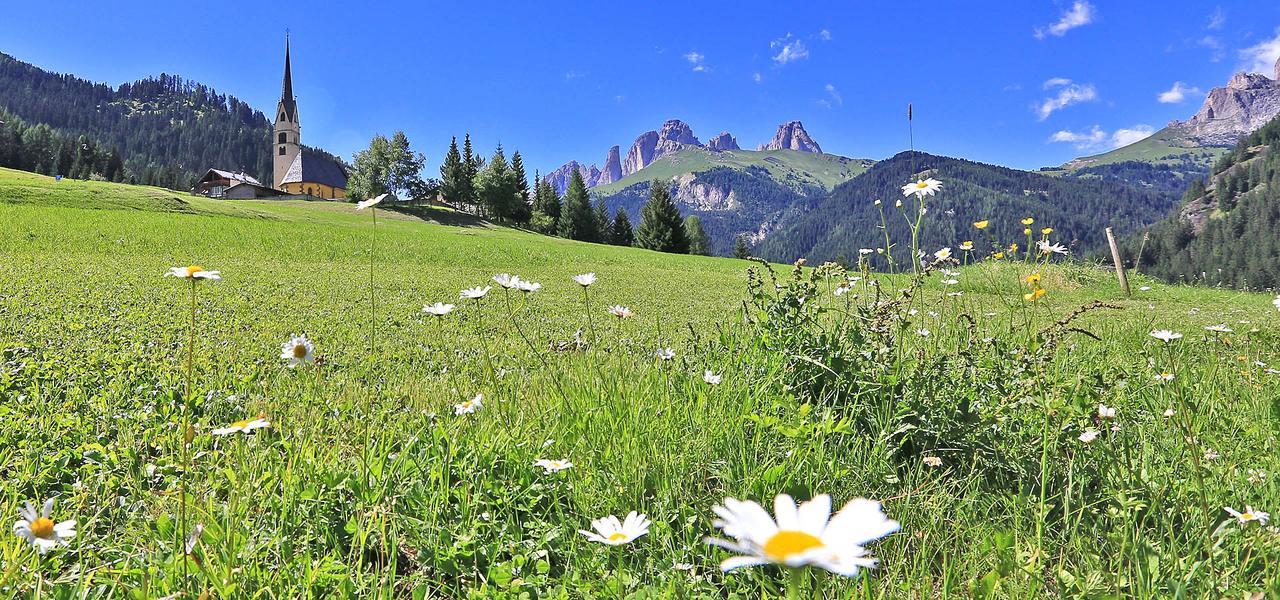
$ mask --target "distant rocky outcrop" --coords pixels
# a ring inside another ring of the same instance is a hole
[[[809,135],[800,121],[790,121],[779,126],[775,135],[769,143],[760,145],[758,150],[777,150],[782,149],[816,153],[822,153],[821,147]]]
[[[687,147],[703,147],[687,124],[677,119],[665,121],[660,131],[648,131],[636,138],[622,166],[622,173],[624,177],[640,170],[662,156],[677,152]]]
[[[1208,94],[1200,110],[1187,121],[1172,121],[1168,126],[1198,144],[1218,146],[1234,145],[1239,138],[1256,130],[1280,113],[1280,60],[1275,64],[1274,80],[1262,74],[1250,73],[1238,73],[1231,78],[1226,86],[1212,89]]]
[[[598,184],[601,174],[600,169],[594,165],[583,165],[575,161],[570,161],[564,165],[546,175],[544,179],[554,187],[559,195],[563,195],[570,183],[574,171],[580,172],[588,188]]]
[[[619,153],[621,148],[617,145],[613,145],[609,150],[606,159],[604,167],[601,171],[598,179],[595,185],[605,185],[619,180],[623,177]]]
[[[727,131],[719,134],[708,141],[706,147],[711,150],[715,151],[736,150],[740,150],[737,140]]]

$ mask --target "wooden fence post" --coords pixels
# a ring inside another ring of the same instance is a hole
[[[1111,227],[1106,227],[1105,232],[1112,255],[1113,261],[1118,279],[1127,297],[1131,297],[1131,292],[1118,246]]]

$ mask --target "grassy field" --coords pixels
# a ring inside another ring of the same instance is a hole
[[[962,597],[1279,597],[1280,534],[1267,523],[1238,521],[1223,508],[1279,508],[1280,316],[1269,295],[1164,285],[1138,277],[1133,298],[1124,298],[1109,273],[1089,266],[977,260],[966,253],[920,280],[823,268],[769,271],[754,263],[584,244],[498,228],[446,211],[362,213],[343,203],[211,201],[149,188],[65,181],[0,170],[0,473],[0,511],[18,520],[21,504],[56,498],[52,520],[75,519],[76,536],[42,556],[17,534],[0,539],[0,595],[20,597],[266,597],[557,598]],[[850,578],[767,565],[722,574],[713,507],[731,497],[772,505],[780,492],[803,500],[829,493],[836,508],[856,497],[876,498],[902,529],[866,546],[879,564]],[[597,518],[633,511],[653,520],[647,534],[616,547],[577,534]],[[302,332],[315,343],[316,362],[290,368],[280,346]],[[194,283],[161,276],[172,266],[194,264],[221,271],[222,281]],[[489,278],[508,272],[544,284],[536,293],[506,292]],[[260,416],[271,424],[250,434],[214,435],[213,430]],[[1038,272],[1045,296],[1028,303],[1024,278]],[[551,474],[533,464],[540,459],[572,460],[572,468]],[[459,289],[494,286],[480,302],[459,301]],[[459,305],[443,318],[422,314],[423,303]],[[1166,344],[1148,333],[1174,329],[1185,336]],[[588,271],[599,277],[586,291],[570,278]],[[478,394],[484,402],[471,414],[454,408]],[[635,316],[617,319],[604,309],[628,305]]]
[[[1065,164],[1060,168],[1067,170],[1131,161],[1148,162],[1154,164],[1180,164],[1184,159],[1210,166],[1215,160],[1228,152],[1230,148],[1218,147],[1197,147],[1186,141],[1178,131],[1165,128],[1137,142],[1101,154],[1078,158]]]
[[[648,182],[657,179],[668,180],[686,173],[698,173],[718,167],[726,167],[741,170],[751,167],[765,168],[777,181],[784,182],[792,181],[809,185],[816,185],[829,189],[865,171],[874,162],[867,159],[852,159],[836,155],[784,150],[757,151],[737,150],[715,152],[699,148],[690,148],[673,154],[661,157],[640,171],[611,184],[596,187],[591,190],[601,195],[610,195],[638,183]]]

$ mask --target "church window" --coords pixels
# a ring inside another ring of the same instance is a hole
[[[284,155],[286,154],[286,148],[283,146],[281,146],[279,150],[279,155],[283,156]]]
[[[287,133],[283,132],[280,132],[278,138],[279,136],[279,143],[283,144],[288,142],[287,141]]]

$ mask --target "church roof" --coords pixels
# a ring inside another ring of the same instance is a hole
[[[342,167],[324,156],[304,148],[298,155],[281,180],[281,185],[288,183],[308,183],[321,184],[340,189],[347,189],[347,176]]]
[[[297,121],[297,111],[296,100],[293,91],[291,75],[290,46],[288,38],[286,38],[286,56],[280,104],[280,110],[282,110],[289,121],[293,122]]]

